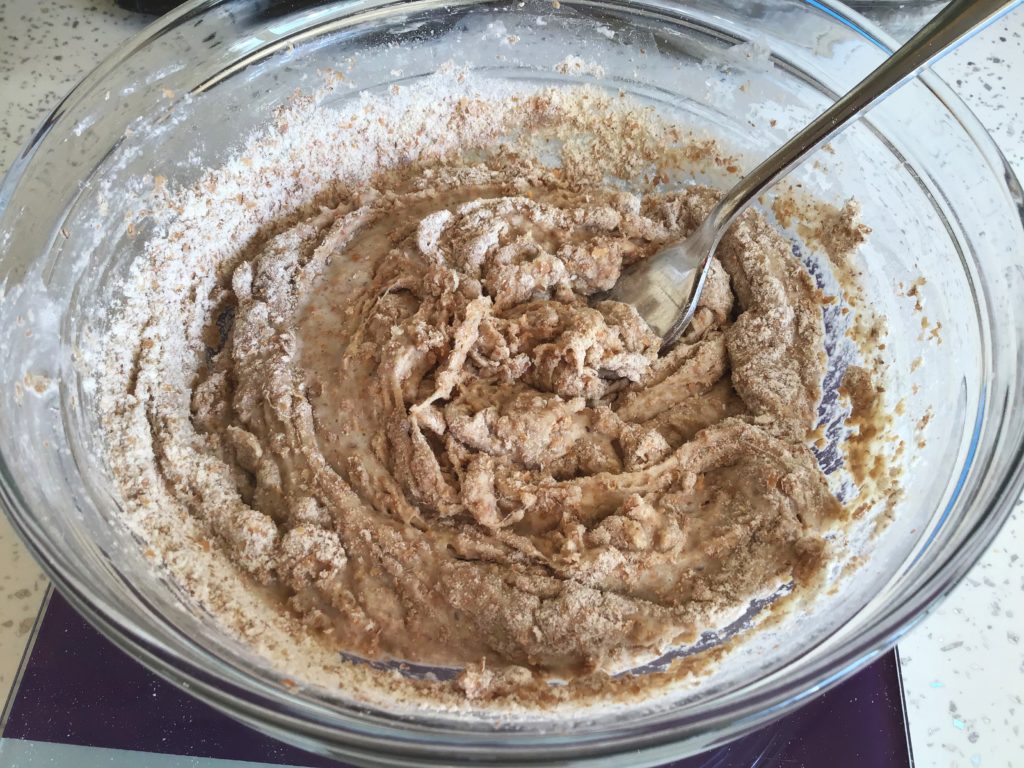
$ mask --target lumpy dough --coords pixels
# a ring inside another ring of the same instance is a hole
[[[508,163],[426,163],[398,170],[269,240],[256,254],[237,263],[207,333],[217,340],[191,391],[191,420],[203,461],[158,447],[160,471],[198,518],[208,520],[230,557],[330,645],[359,654],[429,663],[518,667],[559,675],[618,668],[693,639],[742,612],[750,600],[788,582],[814,580],[825,560],[825,533],[845,514],[805,443],[815,423],[825,363],[821,295],[784,238],[756,213],[747,212],[723,239],[691,329],[669,353],[630,306],[594,298],[613,284],[624,267],[693,229],[713,205],[717,194],[700,186],[642,197],[601,185],[568,184],[553,170],[518,171]]]

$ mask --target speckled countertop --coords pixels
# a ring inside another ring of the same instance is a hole
[[[1020,768],[1024,763],[1024,507],[1021,503],[987,554],[949,598],[900,643],[913,749],[918,766],[975,766]],[[6,169],[40,120],[64,93],[112,49],[146,24],[146,18],[117,9],[112,2],[62,0],[0,0],[0,170]],[[1024,68],[1024,10],[990,28],[935,67],[956,88],[992,134],[1020,176],[1024,177]],[[0,705],[9,690],[46,586],[45,579],[23,549],[4,518],[0,517]],[[903,33],[915,20],[899,14],[881,19]]]

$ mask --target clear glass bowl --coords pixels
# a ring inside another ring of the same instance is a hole
[[[122,529],[95,432],[92,393],[75,360],[84,333],[103,332],[103,310],[146,232],[125,233],[133,179],[157,173],[187,184],[206,166],[218,165],[296,89],[316,86],[316,71],[355,61],[348,98],[427,75],[447,61],[468,65],[483,75],[552,84],[568,80],[552,69],[568,52],[601,63],[605,74],[581,79],[624,91],[717,136],[748,162],[762,156],[885,57],[892,42],[837,5],[824,2],[738,0],[524,3],[351,0],[317,5],[234,1],[193,3],[158,21],[96,70],[63,101],[25,147],[0,190],[0,317],[8,331],[0,341],[0,497],[16,528],[62,592],[102,632],[158,673],[247,724],[300,746],[366,765],[435,765],[474,759],[500,764],[614,764],[649,765],[709,748],[793,709],[878,656],[966,572],[1003,523],[1022,487],[1024,284],[1021,189],[995,145],[951,90],[931,74],[911,83],[834,143],[833,152],[796,173],[805,188],[834,203],[857,196],[875,233],[863,253],[865,291],[876,311],[888,319],[889,402],[904,401],[896,425],[906,445],[905,495],[890,526],[870,544],[868,561],[820,604],[745,642],[705,684],[670,699],[606,712],[502,722],[493,717],[396,712],[311,689],[290,690],[266,664],[222,632],[214,618],[195,610],[178,588],[150,572],[137,544]],[[906,292],[919,275],[927,279],[912,298]]]
[[[948,0],[849,0],[848,5],[879,26],[899,42],[907,40],[937,14],[947,4]]]

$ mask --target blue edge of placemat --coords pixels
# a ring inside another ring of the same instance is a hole
[[[0,725],[0,768],[218,768],[222,766],[300,766],[304,768],[338,768],[345,764],[278,742],[224,716],[144,668],[94,630],[54,591],[45,605]],[[671,768],[768,768],[775,765],[808,768],[911,768],[912,762],[897,654],[893,651],[804,707],[773,724],[713,752],[672,763]]]

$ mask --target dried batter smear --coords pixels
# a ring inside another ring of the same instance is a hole
[[[162,229],[136,267],[106,343],[100,403],[111,465],[129,524],[150,546],[153,557],[259,652],[291,670],[310,648],[470,668],[457,682],[429,684],[433,694],[482,699],[514,696],[554,675],[569,679],[620,669],[718,627],[782,583],[812,586],[829,558],[825,536],[847,518],[805,442],[816,421],[825,361],[820,292],[787,243],[758,213],[747,212],[724,238],[693,324],[680,345],[659,357],[659,340],[628,305],[593,299],[614,284],[622,269],[694,229],[714,204],[717,193],[700,186],[653,187],[695,151],[683,133],[630,103],[586,88],[495,93],[448,78],[440,95],[402,93],[330,111],[311,101],[293,105],[229,167],[211,172],[195,190],[158,189],[154,208]],[[343,685],[314,664],[302,671],[312,681]],[[543,162],[538,146],[560,146],[564,162]]]

